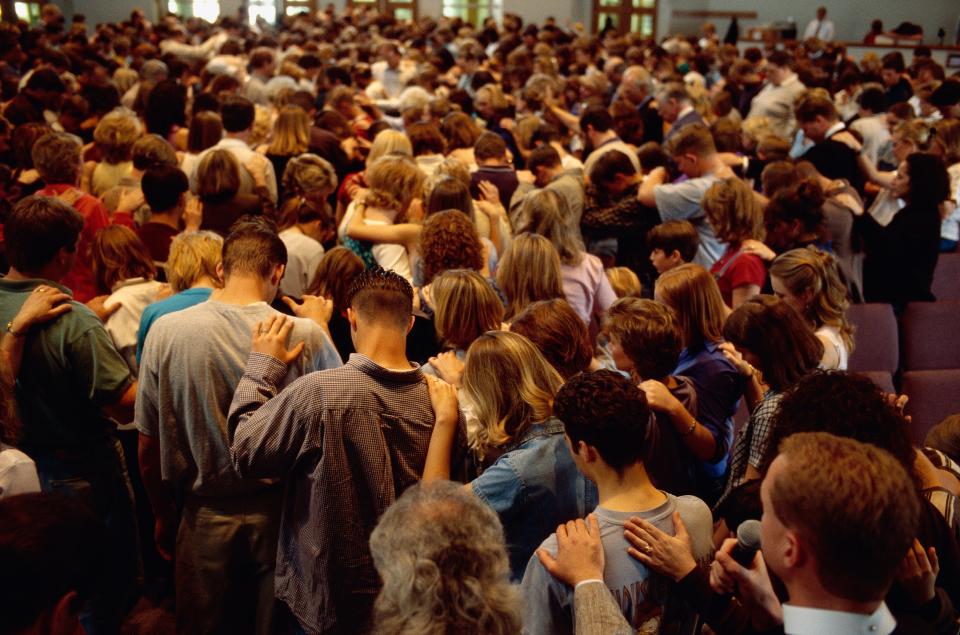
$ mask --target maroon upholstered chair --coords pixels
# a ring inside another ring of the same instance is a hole
[[[856,328],[854,335],[855,347],[848,364],[848,371],[883,371],[893,374],[897,371],[899,360],[899,347],[898,328],[892,305],[872,303],[850,305],[846,312],[847,317]]]
[[[920,445],[931,428],[949,415],[960,413],[960,369],[909,371],[904,373],[902,392],[910,397],[905,411],[912,419],[911,431],[915,442]]]
[[[928,370],[960,368],[960,301],[939,301],[935,302],[910,303],[902,316],[903,330],[903,361],[905,370]]]

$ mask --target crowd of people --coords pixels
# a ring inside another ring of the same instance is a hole
[[[960,606],[960,416],[948,417],[919,445],[898,396],[847,370],[857,337],[846,310],[854,302],[933,302],[932,281],[940,253],[956,252],[960,233],[960,83],[923,50],[853,59],[819,22],[805,40],[743,50],[717,40],[714,28],[657,42],[609,28],[593,36],[577,25],[527,24],[515,13],[474,26],[456,17],[401,21],[362,7],[285,17],[277,29],[224,16],[215,23],[168,14],[153,24],[137,10],[126,21],[92,27],[45,4],[39,25],[0,23],[0,210],[3,275],[0,288],[0,633],[121,633],[685,633],[957,633]],[[751,520],[760,520],[760,550],[745,547]]]

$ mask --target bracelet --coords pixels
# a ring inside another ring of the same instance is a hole
[[[697,420],[694,419],[689,429],[688,429],[680,435],[682,438],[686,438],[694,432],[698,424]]]
[[[13,326],[13,320],[7,322],[6,327],[6,331],[11,335],[15,337],[24,337],[27,332],[26,330],[19,332],[14,331]]]

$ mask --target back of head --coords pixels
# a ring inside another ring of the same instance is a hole
[[[399,131],[393,130],[385,130],[377,135],[374,139],[369,153],[367,159],[367,166],[371,165],[374,161],[385,155],[394,154],[413,157],[413,150],[410,140],[406,135]]]
[[[828,96],[811,91],[800,99],[795,109],[795,115],[798,121],[802,123],[806,123],[814,121],[818,117],[822,117],[827,121],[836,121],[839,117],[838,112],[832,99]]]
[[[960,461],[960,414],[955,414],[947,417],[930,430],[925,439],[923,445],[941,451],[955,462]]]
[[[577,264],[582,260],[584,248],[578,231],[571,219],[572,213],[565,198],[555,191],[548,189],[541,189],[527,195],[520,211],[516,231],[538,234],[548,238],[557,250],[563,264]]]
[[[763,240],[765,236],[763,211],[758,204],[751,188],[739,178],[730,178],[714,183],[706,192],[702,200],[702,207],[716,235],[721,241],[732,244],[738,244],[748,239]]]
[[[527,167],[532,173],[536,174],[537,168],[542,167],[550,169],[558,168],[562,165],[561,158],[556,149],[549,145],[544,145],[534,150],[533,151],[527,161]]]
[[[484,132],[478,138],[474,147],[474,153],[477,161],[498,160],[506,158],[507,147],[505,142],[498,134],[491,132]]]
[[[63,93],[67,88],[55,70],[48,68],[41,68],[32,73],[24,88],[29,91]]]
[[[688,155],[694,155],[702,159],[710,156],[716,153],[715,144],[709,130],[705,125],[697,123],[682,127],[666,144],[665,150],[669,156],[674,157]]]
[[[496,513],[487,505],[461,488],[460,484],[445,481],[414,484],[382,515],[370,538],[370,551],[384,585],[374,607],[375,631],[384,634],[444,632],[481,633],[488,635],[509,635],[520,631],[521,609],[518,589],[509,582],[509,567],[502,526]]]
[[[411,158],[398,155],[387,155],[378,159],[367,168],[367,180],[370,188],[368,204],[394,210],[401,213],[406,211],[413,199],[421,197],[425,178],[424,174]]]
[[[121,111],[110,112],[102,118],[94,130],[94,139],[106,162],[111,164],[115,164],[131,160],[133,146],[142,133],[140,122],[132,112]]]
[[[147,170],[141,181],[141,187],[144,197],[152,212],[165,212],[177,206],[183,194],[189,190],[189,180],[182,170],[177,167],[162,165]]]
[[[4,227],[6,255],[11,266],[21,273],[36,273],[53,260],[62,249],[72,252],[76,251],[77,242],[84,225],[83,216],[72,207],[57,198],[30,196],[19,201],[8,215]]]
[[[908,156],[906,160],[909,176],[909,200],[912,205],[929,209],[936,210],[940,204],[950,196],[950,178],[943,161],[938,157],[932,154],[924,152],[917,152]]]
[[[175,150],[171,144],[161,137],[151,134],[142,137],[134,143],[132,151],[133,168],[143,171],[159,165],[166,165],[177,166],[178,163]]]
[[[774,196],[780,190],[796,185],[800,180],[800,176],[795,165],[788,161],[776,161],[765,166],[761,174],[762,189],[765,196],[769,198]]]
[[[629,177],[636,175],[637,171],[634,164],[626,154],[618,150],[609,150],[600,155],[593,165],[589,175],[590,182],[598,187],[603,188],[612,184],[620,174]]]
[[[675,100],[682,103],[690,103],[691,99],[686,87],[682,82],[668,82],[660,87],[656,92],[656,98],[658,102],[663,103],[671,100]]]
[[[104,560],[108,559],[106,530],[86,505],[72,498],[58,494],[40,493],[14,496],[0,500],[0,559],[3,563],[4,592],[0,596],[0,612],[3,616],[1,631],[5,633],[23,633],[51,618],[50,614],[60,601],[71,592],[78,594],[70,609],[77,611],[98,588]],[[79,621],[73,625],[79,630]]]
[[[626,355],[634,365],[634,371],[640,379],[662,381],[670,375],[677,365],[682,347],[682,336],[671,309],[664,304],[650,300],[635,298],[621,298],[614,302],[609,309],[604,319],[604,330],[610,338],[615,338]]]
[[[645,442],[651,414],[645,395],[633,381],[614,371],[601,370],[593,372],[584,372],[570,379],[558,391],[553,408],[554,413],[564,424],[565,432],[576,450],[581,442],[595,448],[605,463],[619,474],[629,467],[641,461],[646,453]]]
[[[223,136],[223,125],[219,113],[207,111],[194,114],[190,124],[187,141],[187,150],[191,153],[197,154],[217,144]]]
[[[453,269],[467,269],[480,272],[484,263],[483,247],[476,229],[465,214],[457,210],[448,209],[429,216],[423,226],[420,241],[420,250],[423,263],[424,284],[428,284],[443,272]]]
[[[707,342],[719,342],[722,338],[722,328],[725,317],[725,308],[722,297],[714,277],[702,267],[696,264],[686,263],[663,273],[658,277],[655,288],[655,298],[672,309],[683,334],[684,347],[697,348]]]
[[[255,117],[255,109],[253,103],[245,97],[233,95],[229,95],[222,100],[221,107],[221,117],[224,130],[229,133],[240,133],[252,128]]]
[[[882,113],[885,109],[884,104],[884,92],[882,86],[875,84],[868,84],[863,89],[857,98],[857,102],[861,108],[868,110],[874,114]]]
[[[205,154],[197,167],[197,195],[205,201],[226,201],[238,193],[241,184],[239,163],[233,153],[227,150],[217,149]]]
[[[516,333],[501,331],[489,331],[477,338],[468,350],[462,381],[463,387],[476,405],[476,413],[480,426],[477,437],[480,448],[499,447],[517,438],[525,432],[531,424],[545,421],[550,415],[550,407],[554,397],[562,382],[562,378],[529,340]]]
[[[823,205],[825,200],[824,193],[818,182],[810,179],[804,179],[795,185],[778,191],[764,210],[764,214],[767,226],[771,227],[774,223],[798,221],[805,232],[819,232],[824,221]]]
[[[692,261],[695,256],[699,246],[699,235],[695,227],[687,220],[668,220],[652,228],[648,233],[647,238],[648,246],[651,250],[660,249],[667,255],[672,254],[674,250],[678,251],[683,261],[688,262]]]
[[[507,318],[517,314],[531,302],[565,297],[562,286],[561,267],[560,257],[556,249],[548,239],[540,235],[526,233],[515,236],[499,264],[497,271],[497,281],[508,300]],[[530,271],[536,271],[537,275],[531,276]]]
[[[512,319],[510,331],[525,336],[532,342],[565,381],[588,368],[593,356],[589,333],[586,325],[565,299],[556,298],[531,303]]]
[[[759,359],[758,367],[763,376],[763,381],[775,391],[781,392],[817,367],[823,355],[823,344],[814,334],[803,317],[785,302],[773,296],[759,295],[748,300],[733,311],[724,324],[724,338],[741,350],[746,349]]]
[[[296,195],[308,197],[316,201],[321,201],[329,196],[337,187],[337,176],[334,167],[325,159],[315,154],[307,153],[294,157],[289,160],[281,178],[285,190]]]
[[[221,261],[223,245],[223,238],[214,232],[206,231],[183,232],[175,236],[171,244],[168,258],[165,268],[167,279],[174,293],[178,293],[192,287],[205,276],[215,283],[219,281],[217,267]]]
[[[33,147],[31,154],[35,169],[39,172],[40,176],[48,185],[55,184],[68,184],[73,185],[78,182],[82,167],[81,152],[81,144],[78,138],[70,134],[59,132],[51,132],[40,138]]]
[[[396,330],[406,334],[413,311],[413,289],[407,280],[393,272],[377,267],[364,271],[354,279],[347,294],[348,305],[357,315],[359,319]]]
[[[907,472],[890,453],[869,444],[821,433],[803,433],[787,438],[780,447],[781,470],[769,485],[769,500],[778,519],[788,528],[797,532],[802,546],[813,556],[818,580],[823,589],[835,596],[857,602],[880,601],[886,596],[903,558],[913,541],[919,524],[920,505]]]
[[[406,133],[410,140],[413,152],[413,156],[417,156],[433,154],[442,154],[445,152],[446,142],[443,136],[435,124],[421,123],[415,123],[406,127]]]
[[[233,225],[223,244],[222,261],[225,283],[229,283],[231,277],[235,275],[252,276],[262,279],[267,279],[272,275],[278,265],[285,265],[287,261],[287,251],[283,242],[276,233],[276,228],[268,221],[255,217],[242,219]]]
[[[487,281],[474,270],[454,269],[445,271],[432,280],[431,295],[435,313],[434,322],[437,334],[456,349],[465,350],[478,337],[485,332],[500,329],[504,308],[496,293]]]
[[[426,213],[428,217],[445,210],[458,210],[471,219],[474,215],[473,204],[469,188],[469,180],[465,181],[446,174],[437,174],[427,179],[424,188],[429,190],[426,202]]]
[[[581,130],[586,131],[588,126],[598,133],[605,133],[613,128],[613,118],[609,111],[604,107],[600,106],[592,106],[583,113],[580,118],[580,126]]]
[[[124,225],[110,225],[98,231],[94,238],[91,250],[92,271],[101,293],[112,293],[115,285],[129,279],[138,278],[153,279],[157,272],[149,251],[134,231]]]
[[[309,293],[326,297],[333,300],[335,311],[340,314],[344,313],[349,304],[348,293],[354,279],[364,271],[363,261],[351,250],[345,247],[337,246],[325,252],[316,270],[313,285]]]

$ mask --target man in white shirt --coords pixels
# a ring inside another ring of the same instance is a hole
[[[834,40],[835,30],[834,23],[826,19],[827,11],[826,7],[822,6],[817,9],[815,19],[809,22],[804,32],[804,40],[814,38],[828,42]]]
[[[892,152],[892,141],[890,131],[886,121],[886,115],[884,107],[884,92],[879,84],[865,86],[857,98],[859,117],[849,125],[849,129],[860,135],[862,142],[862,153],[875,167],[882,156]]]
[[[765,116],[770,121],[771,127],[776,134],[785,139],[791,138],[796,128],[794,109],[797,101],[806,88],[791,67],[791,56],[783,51],[775,51],[767,59],[766,71],[767,83],[754,98],[747,118]]]
[[[371,66],[371,76],[374,81],[367,87],[366,92],[371,99],[386,101],[396,100],[416,74],[416,66],[410,63],[404,63],[400,49],[396,43],[388,41],[380,45],[378,51],[382,59]]]
[[[613,127],[613,119],[608,110],[600,106],[588,108],[581,117],[579,123],[582,135],[587,143],[587,148],[591,150],[584,161],[584,174],[588,177],[599,158],[609,151],[616,150],[625,153],[639,173],[640,165],[635,148],[621,140]]]
[[[266,106],[270,106],[270,95],[267,84],[273,77],[276,66],[274,51],[265,47],[259,47],[251,53],[249,65],[251,72],[244,88],[244,95],[255,104]]]

